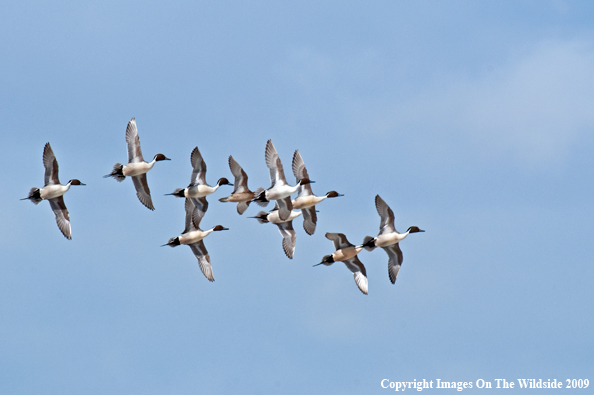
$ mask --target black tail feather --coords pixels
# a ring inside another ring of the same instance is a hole
[[[126,178],[123,174],[123,165],[119,163],[116,163],[113,168],[112,172],[109,174],[104,176],[104,178],[111,177],[115,178],[118,182],[122,182]]]
[[[20,200],[30,200],[35,204],[37,205],[38,204],[43,200],[40,195],[40,189],[34,187],[30,189],[29,196]]]

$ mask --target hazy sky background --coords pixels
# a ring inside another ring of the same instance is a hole
[[[246,2],[28,1],[0,3],[0,135],[1,141],[0,204],[0,394],[222,394],[387,393],[380,386],[381,379],[466,381],[527,378],[594,379],[593,259],[594,99],[594,6],[590,2],[552,1],[449,2],[355,1]],[[221,224],[231,229],[206,238],[216,282],[205,280],[189,247],[159,247],[184,229],[184,200],[163,195],[190,182],[190,151],[198,145],[208,166],[207,181],[213,185],[219,177],[232,177],[226,159],[232,154],[248,174],[250,189],[271,185],[263,154],[268,138],[274,141],[290,181],[293,150],[299,149],[319,195],[335,189],[346,196],[319,204],[317,233],[310,237],[296,218],[297,245],[293,261],[285,257],[276,225],[261,225],[251,218],[261,209],[254,203],[243,216],[237,215],[234,204],[217,202],[233,190],[225,185],[211,197],[203,228]],[[342,232],[355,244],[378,232],[379,219],[373,201],[377,193],[392,207],[400,232],[415,224],[426,231],[403,240],[404,263],[395,286],[388,281],[386,254],[380,250],[360,253],[369,277],[369,296],[361,295],[345,265],[311,267],[334,249],[324,232]],[[62,183],[76,177],[88,185],[72,188],[64,197],[71,216],[73,241],[63,238],[47,202],[36,206],[22,199],[32,186],[43,187],[42,151],[50,141],[59,163]],[[126,162],[125,129],[130,118],[135,116],[145,159],[161,152],[173,160],[157,163],[147,176],[156,209],[153,213],[138,202],[131,180],[103,179],[115,162]]]

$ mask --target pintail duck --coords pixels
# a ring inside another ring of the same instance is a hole
[[[237,211],[240,215],[244,213],[248,207],[250,203],[254,198],[254,193],[247,186],[248,176],[239,164],[235,160],[232,156],[229,156],[229,166],[234,178],[234,189],[231,195],[226,197],[220,198],[219,201],[224,202],[237,202]]]
[[[292,225],[292,220],[301,215],[301,212],[292,210],[287,218],[283,220],[280,217],[280,212],[278,209],[278,204],[275,204],[275,208],[270,212],[261,211],[254,217],[249,218],[256,218],[260,224],[269,223],[277,224],[280,233],[283,237],[282,246],[285,253],[288,258],[292,259],[295,251],[296,233]]]
[[[30,188],[29,196],[20,200],[29,200],[37,205],[43,200],[48,200],[55,215],[57,224],[61,232],[67,239],[71,240],[71,226],[69,218],[69,213],[64,203],[63,196],[69,189],[71,185],[85,185],[77,179],[69,180],[65,186],[60,183],[58,173],[59,167],[53,151],[49,142],[44,146],[43,157],[43,162],[45,169],[45,180],[43,188]]]
[[[303,226],[305,230],[309,235],[313,235],[316,229],[317,217],[315,206],[317,204],[328,198],[343,196],[335,191],[331,191],[323,196],[317,196],[313,194],[310,183],[308,183],[299,185],[298,192],[298,197],[292,201],[292,205],[293,209],[301,209],[303,216]],[[292,166],[293,173],[297,181],[304,179],[309,179],[309,176],[301,156],[298,150],[296,150],[293,157]]]
[[[408,228],[407,232],[401,234],[397,232],[394,226],[394,214],[392,210],[379,195],[376,195],[375,200],[376,209],[381,218],[380,227],[380,231],[377,237],[366,236],[363,241],[363,245],[366,250],[371,251],[376,247],[380,247],[384,249],[388,255],[389,259],[388,266],[388,272],[390,280],[394,285],[403,260],[403,255],[398,243],[405,238],[409,233],[425,232],[416,226],[412,226]]]
[[[191,163],[193,169],[190,183],[187,188],[179,188],[169,195],[180,197],[190,198],[195,204],[197,203],[195,199],[199,198],[203,198],[213,193],[222,185],[233,185],[225,178],[220,178],[214,188],[207,184],[206,179],[206,173],[207,167],[199,150],[196,146],[192,152],[190,157]]]
[[[309,183],[310,179],[302,179],[293,187],[288,185],[285,177],[283,167],[277,152],[271,140],[267,140],[265,155],[266,164],[270,171],[271,184],[270,188],[266,189],[259,187],[254,193],[256,202],[265,208],[270,200],[276,200],[278,205],[279,217],[282,221],[286,219],[291,215],[292,205],[290,195],[296,192],[300,185]]]
[[[126,139],[128,155],[128,164],[124,165],[116,162],[111,173],[104,176],[104,178],[111,177],[115,178],[120,183],[128,176],[132,177],[135,188],[137,192],[137,196],[141,203],[151,210],[155,210],[151,199],[150,190],[147,181],[146,174],[154,165],[157,161],[170,160],[160,153],[154,156],[151,162],[145,162],[142,155],[138,133],[135,118],[132,118],[127,125],[126,134]]]
[[[175,247],[179,245],[189,245],[197,259],[201,270],[205,277],[210,281],[214,281],[213,272],[209,254],[204,245],[203,239],[214,231],[229,230],[220,224],[206,231],[201,230],[199,226],[206,210],[197,208],[189,199],[185,199],[185,206],[186,215],[185,220],[185,228],[181,235],[170,239],[165,246]]]
[[[323,264],[327,266],[331,265],[335,262],[342,261],[346,266],[354,275],[354,279],[360,291],[365,294],[368,295],[368,280],[366,276],[366,269],[357,256],[357,255],[363,248],[363,246],[355,246],[349,242],[344,234],[340,233],[326,233],[325,237],[333,241],[336,250],[333,254],[324,256],[319,264],[313,266],[317,266]]]

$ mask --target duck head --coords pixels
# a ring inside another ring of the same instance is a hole
[[[322,259],[322,261],[313,267],[323,264],[327,266],[328,266],[335,262],[332,256],[333,255],[325,255]]]
[[[334,191],[330,191],[325,195],[329,198],[332,198],[336,197],[345,196],[342,194],[337,193],[339,192]]]
[[[175,238],[170,238],[168,242],[161,246],[168,246],[172,247],[179,246],[180,244],[179,237],[173,237]]]
[[[226,178],[223,177],[219,179],[217,183],[218,186],[223,185],[228,185],[233,186],[233,184],[229,182],[230,181]]]
[[[407,232],[410,233],[425,232],[425,230],[421,230],[419,227],[415,226],[412,226],[408,228]]]
[[[168,158],[164,155],[160,153],[158,154],[156,154],[153,160],[156,161],[171,160]]]

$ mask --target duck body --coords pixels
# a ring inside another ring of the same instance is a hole
[[[122,174],[124,177],[133,176],[137,176],[145,174],[152,169],[157,160],[155,155],[155,158],[150,162],[144,162],[146,161],[129,163],[123,166],[122,170]]]
[[[283,219],[280,218],[280,214],[278,209],[266,214],[266,221],[277,225],[284,223],[289,222],[301,215],[301,212],[293,210],[287,218]],[[261,211],[259,214],[266,213],[262,211]]]
[[[328,196],[320,196],[310,195],[308,196],[298,196],[296,199],[292,200],[293,209],[306,209],[312,207],[321,202],[325,200]]]
[[[348,247],[342,248],[337,250],[332,254],[331,255],[333,261],[345,261],[350,259],[356,256],[363,248],[362,246],[350,246]]]
[[[40,189],[39,190],[39,195],[43,200],[47,200],[63,196],[70,188],[72,184],[72,180],[65,185],[59,184],[53,184],[47,185]],[[38,188],[33,188],[36,189]]]
[[[205,197],[215,192],[219,188],[219,184],[213,187],[209,185],[205,184],[205,185],[198,184],[196,185],[191,185],[186,188],[177,189],[171,194],[177,197],[194,198],[198,198]]]
[[[390,246],[399,242],[403,240],[409,233],[408,231],[405,233],[392,232],[384,234],[380,234],[374,239],[374,243],[375,247],[382,247],[382,248]]]
[[[214,228],[204,231],[199,229],[188,232],[178,236],[180,244],[187,245],[193,244],[198,242],[202,240],[206,237],[213,232]]]

